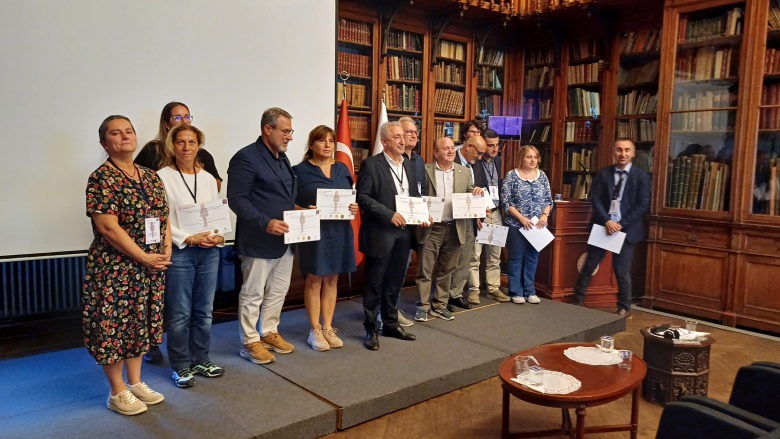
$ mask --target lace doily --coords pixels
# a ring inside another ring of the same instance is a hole
[[[581,387],[581,382],[572,376],[561,372],[544,370],[543,386],[532,384],[528,381],[527,374],[519,378],[511,378],[511,380],[517,383],[541,393],[548,394],[566,394],[571,393],[577,390]]]
[[[622,361],[617,350],[613,350],[610,352],[601,351],[598,347],[580,346],[565,349],[564,355],[570,359],[577,362],[590,365],[613,365],[621,363]]]

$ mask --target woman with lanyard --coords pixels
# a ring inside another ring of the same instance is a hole
[[[508,172],[502,186],[502,201],[505,208],[505,222],[509,229],[507,237],[507,248],[509,253],[508,268],[509,294],[512,302],[518,304],[528,303],[537,304],[541,302],[536,294],[534,282],[539,253],[521,233],[520,229],[542,228],[546,227],[553,204],[549,181],[545,173],[539,169],[539,151],[529,144],[520,148],[516,168]],[[534,217],[537,221],[533,222]]]
[[[111,388],[107,403],[109,409],[124,415],[135,415],[147,411],[147,406],[162,402],[164,397],[141,381],[142,355],[153,345],[159,345],[162,340],[162,312],[166,268],[171,265],[171,235],[168,220],[168,211],[163,184],[156,174],[133,164],[133,158],[137,145],[135,130],[127,117],[114,115],[105,119],[98,129],[101,144],[108,155],[107,161],[89,176],[86,194],[87,215],[91,217],[94,238],[88,253],[82,301],[84,341],[90,353],[102,367]],[[123,380],[123,368],[126,372],[127,382]]]
[[[167,351],[173,372],[172,377],[175,384],[181,388],[191,387],[195,384],[194,373],[207,377],[218,377],[224,375],[224,369],[211,362],[209,355],[213,302],[216,288],[219,259],[219,247],[224,246],[224,237],[207,232],[188,234],[181,229],[176,207],[212,201],[219,198],[216,181],[212,175],[205,171],[197,158],[198,151],[205,141],[203,132],[189,124],[181,124],[172,128],[168,134],[164,151],[163,166],[157,173],[163,181],[171,211],[171,223],[173,250],[171,259],[174,265],[168,270],[165,300],[165,325],[168,336]]]

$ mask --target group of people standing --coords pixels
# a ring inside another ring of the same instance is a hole
[[[165,398],[141,381],[141,358],[159,361],[163,329],[168,333],[167,351],[175,385],[184,388],[195,385],[195,375],[214,378],[226,372],[209,358],[212,311],[223,236],[209,232],[188,235],[179,226],[176,208],[218,199],[222,180],[204,147],[205,134],[193,125],[188,106],[172,101],[162,111],[158,136],[134,158],[138,141],[131,121],[123,116],[108,116],[99,127],[99,139],[108,160],[90,175],[87,187],[87,215],[91,218],[94,237],[88,256],[83,298],[83,322],[86,347],[103,369],[111,388],[106,407],[127,416],[142,413]],[[361,210],[360,251],[365,254],[364,316],[365,346],[372,351],[380,348],[378,334],[403,340],[416,340],[404,327],[414,323],[398,311],[398,298],[413,249],[418,252],[417,284],[419,299],[414,320],[426,321],[429,316],[452,320],[452,305],[467,309],[480,301],[480,260],[484,252],[488,297],[502,302],[539,303],[533,284],[538,253],[519,232],[519,228],[545,227],[553,206],[548,178],[539,168],[539,153],[533,146],[523,146],[517,166],[502,179],[498,135],[490,129],[481,131],[477,121],[467,123],[465,141],[457,150],[449,137],[435,140],[434,161],[426,164],[413,150],[419,135],[414,119],[404,118],[379,127],[383,152],[363,161],[356,187],[356,202],[348,206],[354,214]],[[280,108],[270,108],[261,115],[261,136],[234,154],[228,166],[227,201],[236,218],[235,253],[239,256],[243,282],[239,294],[240,356],[258,365],[275,361],[274,354],[289,354],[295,348],[278,333],[281,311],[290,283],[293,264],[293,247],[283,242],[290,225],[283,221],[283,211],[316,208],[317,189],[352,189],[355,183],[348,167],[334,160],[335,132],[326,126],[317,126],[309,134],[304,160],[293,167],[285,151],[293,138],[292,115]],[[297,244],[300,268],[305,276],[304,300],[311,327],[307,342],[314,350],[323,351],[344,346],[333,323],[339,274],[356,271],[352,227],[348,221],[321,221],[321,241]],[[434,195],[445,199],[443,221],[410,226],[395,207],[395,195]],[[500,290],[500,247],[474,243],[476,232],[484,224],[508,224],[509,297]],[[471,193],[491,197],[495,208],[487,211],[485,220],[452,219],[452,193]],[[605,220],[594,213],[594,220],[611,232],[636,226],[643,215],[641,202],[630,212]],[[636,195],[630,183],[644,181],[646,174],[635,177],[620,180],[617,201],[625,194]],[[594,197],[613,188],[616,184],[594,185]],[[628,308],[621,299],[621,309],[630,309],[630,286],[619,276],[621,291],[628,287]],[[578,301],[582,301],[589,277],[578,282]]]

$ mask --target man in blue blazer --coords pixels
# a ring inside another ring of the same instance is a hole
[[[626,233],[626,238],[619,254],[613,254],[613,270],[618,283],[618,307],[617,314],[631,319],[631,305],[632,293],[630,272],[635,244],[645,239],[643,219],[649,210],[651,192],[649,175],[644,171],[633,166],[631,162],[636,153],[633,141],[627,138],[618,138],[613,149],[615,164],[599,171],[593,183],[591,191],[591,198],[593,209],[591,223],[604,226],[607,234],[611,235],[619,231]],[[576,282],[574,291],[576,304],[582,305],[593,273],[605,255],[606,250],[589,245],[587,257]]]
[[[283,221],[283,211],[295,209],[296,177],[285,153],[293,134],[291,122],[292,116],[285,110],[278,108],[270,108],[263,113],[261,120],[262,133],[256,141],[238,151],[229,162],[227,194],[230,207],[237,216],[235,250],[240,257],[243,282],[239,296],[240,335],[244,346],[240,352],[240,356],[256,364],[265,364],[275,360],[269,349],[279,353],[290,353],[295,348],[280,336],[277,329],[284,300],[289,287],[293,261],[293,254],[289,245],[284,243],[283,234],[289,231],[288,224]],[[258,333],[258,320],[261,328]]]
[[[377,313],[381,310],[382,322],[382,335],[405,340],[415,340],[415,335],[406,332],[399,324],[397,302],[404,279],[414,228],[407,225],[402,215],[396,211],[396,195],[420,196],[414,170],[409,160],[404,160],[404,130],[399,122],[387,122],[380,127],[380,137],[384,152],[362,161],[356,188],[356,198],[361,210],[362,222],[359,234],[359,250],[366,255],[364,297],[364,326],[366,330],[365,346],[371,350],[379,349]]]

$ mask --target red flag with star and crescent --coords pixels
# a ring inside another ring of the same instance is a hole
[[[356,176],[354,172],[354,164],[352,152],[352,148],[347,109],[347,104],[345,99],[343,99],[341,105],[338,119],[335,160],[345,164],[350,171],[353,181],[356,182]],[[358,266],[362,263],[364,256],[359,250],[359,246],[358,242],[359,236],[359,230],[361,222],[360,212],[359,212],[351,222],[354,238],[354,246],[356,265]]]

